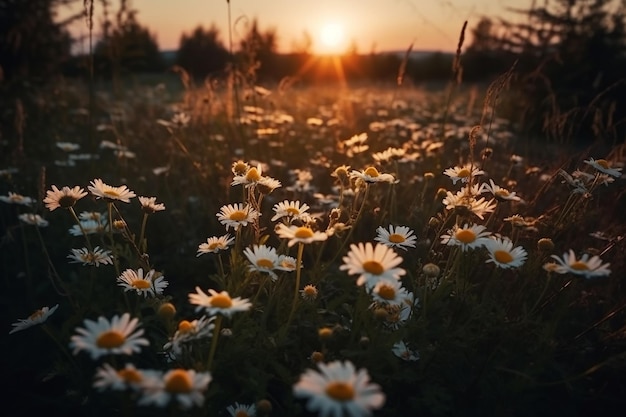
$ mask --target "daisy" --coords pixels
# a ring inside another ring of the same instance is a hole
[[[465,190],[462,190],[453,195],[450,191],[447,191],[446,196],[442,201],[447,210],[456,210],[464,214],[468,214],[472,213],[481,219],[484,219],[484,214],[495,211],[496,204],[493,199],[488,201],[483,197],[477,199],[472,195],[468,195]]]
[[[261,180],[262,176],[262,166],[260,163],[255,167],[249,167],[245,173],[240,175],[235,175],[231,183],[231,186],[242,185],[249,187],[254,186],[257,182]]]
[[[372,410],[381,408],[385,401],[385,395],[381,390],[379,385],[370,382],[370,378],[367,369],[356,370],[351,361],[334,361],[327,363],[317,363],[320,372],[310,369],[301,375],[298,381],[293,387],[295,397],[308,398],[306,407],[309,412],[316,413],[320,417],[336,417],[347,415],[352,417],[369,416]]]
[[[233,162],[231,166],[231,172],[232,172],[234,176],[242,176],[246,174],[250,168],[249,164],[241,160],[240,160]]]
[[[78,144],[67,142],[56,142],[55,145],[60,149],[65,152],[71,152],[80,149],[80,145]]]
[[[485,184],[485,189],[493,195],[497,199],[501,201],[521,201],[521,197],[517,196],[515,192],[510,192],[506,189],[499,186],[494,183],[492,179],[489,179],[490,184]]]
[[[444,170],[443,174],[451,178],[454,185],[459,180],[463,183],[467,183],[471,180],[469,179],[486,173],[481,170],[476,166],[470,163],[461,166],[457,166]]]
[[[288,247],[291,247],[297,243],[301,243],[308,244],[317,241],[323,241],[327,240],[328,236],[325,232],[313,231],[309,226],[301,226],[299,227],[294,225],[288,226],[282,223],[279,223],[275,230],[277,234],[280,238],[289,239]]]
[[[398,256],[392,249],[385,245],[378,243],[374,246],[369,242],[365,243],[351,244],[349,253],[343,259],[344,264],[340,266],[339,270],[346,270],[349,275],[359,275],[356,284],[360,286],[365,284],[368,289],[373,288],[379,280],[386,279],[392,279],[399,280],[401,276],[405,275],[406,271],[401,268],[396,268],[404,259]]]
[[[212,333],[215,326],[214,322],[215,317],[202,316],[201,318],[191,321],[185,320],[181,320],[178,325],[178,328],[174,335],[163,347],[164,350],[171,350],[176,355],[180,355],[182,352],[182,345],[200,339],[212,337]]]
[[[400,342],[395,343],[392,349],[393,354],[399,358],[405,361],[416,361],[420,359],[419,352],[410,349],[407,344],[403,341],[398,341]]]
[[[146,297],[149,295],[153,297],[157,295],[161,295],[168,284],[163,275],[159,273],[158,277],[154,278],[157,273],[153,268],[144,276],[144,272],[142,268],[140,268],[136,271],[132,269],[126,269],[117,279],[118,285],[124,288],[125,292],[134,290],[139,295]]]
[[[290,272],[296,270],[297,266],[297,260],[293,257],[286,255],[279,255],[278,257],[277,264],[275,268],[278,270]],[[302,263],[301,262],[301,267],[303,267]]]
[[[250,405],[240,404],[236,401],[235,404],[227,407],[227,410],[231,417],[256,417],[256,406],[253,404]]]
[[[84,231],[84,234],[94,234],[102,232],[106,229],[106,225],[107,223],[105,219],[101,221],[91,220],[80,220],[80,225],[76,224],[69,229],[69,233],[73,236],[82,236]]]
[[[302,298],[307,301],[313,301],[317,298],[318,294],[318,289],[313,285],[306,285],[300,292]]]
[[[49,222],[41,217],[40,215],[31,213],[23,213],[18,215],[18,219],[27,224],[32,225],[39,227],[47,227],[49,224]]]
[[[142,207],[142,209],[145,213],[150,214],[154,213],[158,211],[162,211],[166,209],[163,203],[156,203],[156,197],[146,197],[140,196],[138,198]]]
[[[90,182],[91,184],[87,189],[98,199],[103,198],[110,202],[115,201],[121,201],[129,204],[131,198],[135,197],[136,195],[133,191],[129,190],[126,185],[116,187],[105,184],[101,179],[96,179]]]
[[[58,208],[69,208],[74,206],[76,202],[87,195],[83,188],[76,186],[72,188],[65,186],[60,190],[54,185],[52,185],[52,190],[48,190],[43,201],[48,209],[52,211]]]
[[[71,249],[72,254],[68,255],[69,260],[71,258],[70,263],[81,263],[84,265],[93,265],[97,267],[101,264],[105,265],[113,263],[111,255],[111,251],[100,249],[97,245],[91,252],[88,248],[76,249]]]
[[[194,406],[202,406],[205,400],[204,393],[207,389],[212,378],[209,372],[198,372],[192,369],[185,369],[179,368],[167,371],[165,374],[157,373],[150,375],[142,384],[142,393],[138,403],[140,405],[153,405],[164,408],[171,401],[175,400],[180,404],[183,409],[189,409]]]
[[[371,293],[375,304],[384,303],[394,305],[400,305],[404,302],[408,295],[408,291],[404,288],[399,280],[393,279],[380,279],[374,286]]]
[[[221,223],[226,226],[227,231],[231,226],[236,230],[238,230],[240,226],[245,226],[257,220],[260,215],[255,209],[248,205],[244,205],[243,203],[237,203],[222,206],[219,213],[216,215]]]
[[[139,389],[141,384],[144,379],[144,371],[139,370],[132,364],[126,364],[124,368],[119,370],[116,369],[106,362],[103,366],[98,368],[94,377],[93,387],[100,391],[103,391],[107,389],[118,391],[122,391],[130,388],[135,389]]]
[[[498,267],[506,269],[519,267],[524,264],[527,258],[527,252],[523,247],[519,246],[513,248],[513,242],[508,238],[492,237],[489,242],[485,245],[489,252],[489,259],[487,259],[487,263],[491,262],[495,263]]]
[[[489,241],[490,232],[486,232],[486,227],[481,225],[473,224],[470,225],[466,224],[462,227],[456,225],[445,234],[441,235],[441,243],[450,246],[460,246],[462,251],[466,251],[469,247],[472,249],[485,246]]]
[[[603,159],[594,160],[593,158],[588,159],[590,160],[585,160],[584,163],[588,164],[597,170],[601,172],[612,176],[618,178],[622,176],[622,168],[611,168],[609,162]]]
[[[148,346],[149,342],[146,338],[140,337],[144,334],[144,330],[138,328],[138,318],[131,318],[129,313],[125,313],[121,316],[115,315],[110,321],[101,315],[96,321],[88,319],[84,320],[84,328],[80,327],[76,329],[77,334],[71,337],[71,341],[69,345],[72,350],[74,355],[83,350],[88,352],[93,360],[95,360],[104,355],[112,354],[115,355],[121,354],[130,355],[141,351],[141,346]]]
[[[231,298],[227,291],[218,292],[212,289],[208,290],[209,294],[204,293],[197,285],[196,288],[196,293],[189,293],[189,302],[194,305],[197,305],[196,312],[205,309],[208,315],[222,314],[229,317],[234,313],[248,311],[252,305],[248,299],[243,299],[239,297]]]
[[[0,196],[0,201],[11,204],[16,204],[23,205],[27,206],[35,202],[34,201],[31,197],[24,196],[20,194],[11,192],[10,193],[9,191],[7,196]]]
[[[275,221],[282,218],[287,218],[290,222],[294,220],[302,220],[306,222],[310,219],[310,214],[307,212],[310,207],[305,203],[300,203],[300,201],[291,201],[285,200],[285,201],[275,204],[273,208],[275,215],[271,219],[271,221]]]
[[[590,278],[598,276],[608,276],[611,272],[609,268],[610,263],[602,263],[602,260],[597,256],[591,256],[588,254],[583,254],[581,258],[577,259],[574,252],[571,248],[567,253],[564,253],[562,258],[555,255],[550,256],[557,261],[558,265],[554,270],[556,272],[561,274],[570,273],[577,275],[581,275],[586,278]]]
[[[264,176],[256,182],[256,188],[261,194],[268,195],[276,189],[281,187],[282,185],[280,181],[270,177]]]
[[[203,243],[198,246],[197,256],[208,253],[218,253],[219,251],[228,249],[228,247],[234,243],[235,238],[230,236],[230,234],[226,234],[219,237],[212,237],[208,238],[206,243]]]
[[[393,183],[397,182],[393,176],[393,175],[385,173],[381,173],[374,167],[371,166],[361,171],[353,170],[350,175],[352,179],[353,178],[361,179],[361,180],[367,183],[371,183],[384,182]]]
[[[377,236],[374,240],[393,248],[396,247],[400,249],[407,250],[408,247],[415,247],[416,245],[417,238],[414,234],[413,230],[405,226],[396,226],[390,225],[388,230],[380,226],[377,229]]]
[[[253,245],[252,248],[249,247],[244,250],[244,254],[250,263],[248,266],[248,270],[262,272],[269,274],[273,282],[276,281],[278,277],[273,270],[276,268],[278,261],[278,255],[275,248],[269,247],[265,245]]]
[[[56,311],[59,305],[58,304],[50,308],[50,307],[45,306],[31,314],[28,318],[24,319],[18,319],[18,322],[12,323],[13,329],[8,333],[11,334],[29,328],[38,324],[42,324]]]

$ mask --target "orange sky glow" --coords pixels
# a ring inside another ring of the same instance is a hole
[[[356,45],[357,51],[363,53],[397,50],[405,50],[413,43],[413,50],[426,50],[455,51],[463,21],[468,20],[468,29],[472,28],[483,15],[507,17],[507,8],[525,9],[531,5],[532,0],[302,0],[230,0],[230,15],[233,26],[233,42],[236,46],[246,24],[256,17],[261,30],[275,28],[278,36],[278,47],[280,52],[291,52],[304,42],[306,32],[311,38],[313,52],[322,53],[343,52],[351,45]],[[222,40],[227,47],[229,38],[228,0],[128,0],[129,5],[138,11],[138,21],[156,35],[161,50],[177,49],[183,32],[189,33],[199,25],[207,28],[214,23],[220,30]],[[76,21],[71,30],[74,36],[84,36],[87,32],[85,21]],[[72,9],[66,8],[59,11],[60,18],[81,10],[82,2],[76,2]],[[95,2],[96,32],[101,15],[100,2]],[[112,0],[112,14],[117,10],[119,0]],[[322,29],[328,26],[334,26],[336,35]]]

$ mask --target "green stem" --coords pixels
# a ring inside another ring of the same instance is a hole
[[[287,322],[283,330],[283,334],[281,339],[285,337],[287,333],[297,306],[299,298],[298,299],[300,283],[301,275],[301,266],[304,247],[304,243],[300,242],[298,248],[296,263],[296,281],[294,291],[294,295],[291,309],[288,318]]]
[[[113,202],[107,202],[108,215],[109,231],[109,236],[113,258],[113,262],[117,276],[121,275],[120,274],[119,262],[115,245],[115,242],[113,234],[113,225],[112,214]]]
[[[74,207],[69,207],[69,210],[80,229],[86,241],[86,244],[90,252],[93,252],[93,246],[92,246],[89,238],[88,235],[83,227],[81,222],[73,208]],[[108,226],[111,227],[111,225]]]
[[[207,362],[207,370],[210,371],[212,366],[213,361],[217,346],[218,339],[220,333],[223,316],[217,315],[210,349],[209,356]]]
[[[145,231],[148,217],[148,213],[144,213],[143,217],[142,222],[139,240],[138,241],[139,248],[141,252],[146,253],[147,251],[147,242],[144,242]]]

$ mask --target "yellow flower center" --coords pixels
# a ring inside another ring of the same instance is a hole
[[[365,261],[362,266],[365,271],[371,274],[375,275],[379,275],[383,273],[384,269],[383,265],[380,262],[373,260],[369,261]]]
[[[473,243],[476,239],[476,235],[472,230],[468,229],[460,229],[462,230],[458,230],[455,234],[456,239],[461,242],[465,244]]]
[[[96,339],[96,345],[101,348],[110,349],[118,347],[124,344],[126,340],[125,336],[121,333],[117,331],[113,330],[108,331],[104,332]]]
[[[313,297],[317,296],[318,292],[316,288],[315,287],[311,285],[308,285],[304,287],[303,292],[306,296]]]
[[[595,161],[598,165],[605,169],[609,169],[609,165],[607,161],[603,159],[600,159]]]
[[[212,295],[210,302],[211,306],[224,309],[230,308],[232,305],[232,299],[226,294],[218,294],[213,296]]]
[[[578,271],[582,271],[587,270],[589,269],[588,265],[584,262],[580,261],[576,261],[572,263],[571,262],[570,267],[573,269]]]
[[[294,235],[296,238],[305,239],[310,238],[314,236],[314,234],[311,228],[302,226],[304,227],[300,227],[295,230]]]
[[[248,165],[245,163],[241,161],[238,161],[233,167],[233,172],[237,175],[244,175],[246,172],[248,168]]]
[[[131,383],[138,383],[142,381],[142,377],[141,375],[137,370],[133,369],[122,369],[117,372],[119,377],[126,382]]]
[[[364,172],[364,174],[369,176],[372,177],[377,177],[380,175],[378,171],[375,167],[368,167]]]
[[[325,390],[326,394],[334,400],[339,401],[348,401],[352,400],[355,396],[355,392],[353,386],[347,383],[343,382],[336,381],[338,382],[332,382],[328,384]]]
[[[151,287],[151,282],[147,280],[141,279],[140,279],[132,282],[131,286],[138,289],[147,289]]]
[[[255,262],[258,267],[271,269],[274,265],[274,263],[269,259],[261,258],[263,259],[259,259]]]
[[[249,415],[246,411],[242,410],[238,410],[234,416],[235,417],[249,417]]]
[[[107,190],[103,191],[103,194],[112,198],[116,198],[120,197],[120,194],[114,190]]]
[[[40,309],[34,312],[29,316],[29,320],[36,320],[40,318],[44,315],[43,311]]]
[[[390,242],[395,243],[401,243],[405,242],[406,239],[405,238],[402,234],[392,233],[394,234],[390,234],[389,239]]]
[[[457,177],[461,178],[465,178],[470,177],[471,173],[471,171],[470,170],[466,168],[463,168],[457,172]]]
[[[378,289],[378,295],[382,298],[386,300],[391,300],[395,299],[396,291],[392,286],[386,285],[381,285]]]
[[[495,192],[495,194],[496,196],[501,197],[508,197],[510,194],[508,190],[504,189],[500,189]]]
[[[300,214],[300,212],[297,208],[293,207],[290,207],[286,209],[287,214],[290,215],[295,216]]]
[[[182,369],[176,369],[169,375],[165,384],[165,390],[172,393],[186,393],[191,391],[193,387],[191,378],[188,373],[188,372]]]
[[[246,174],[246,180],[247,180],[251,182],[256,182],[260,180],[261,178],[261,176],[258,171],[257,168],[251,167]]]
[[[190,322],[186,320],[183,320],[179,322],[178,327],[178,331],[182,333],[188,333],[194,329],[194,325]]]
[[[229,215],[229,219],[235,221],[240,222],[246,219],[248,214],[244,211],[238,210],[233,212]]]
[[[513,261],[513,257],[508,251],[500,250],[496,250],[493,255],[496,261],[503,264],[507,264]]]
[[[209,250],[214,250],[220,246],[219,242],[213,242],[207,245]]]

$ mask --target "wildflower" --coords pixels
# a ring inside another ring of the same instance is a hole
[[[336,178],[343,184],[347,184],[349,183],[350,173],[350,166],[345,165],[341,165],[335,169],[331,175],[332,176]]]
[[[255,222],[260,215],[255,209],[248,205],[244,205],[243,203],[237,203],[222,206],[219,213],[217,215],[219,221],[225,226],[227,230],[232,226],[236,231],[242,226],[246,226],[250,223]]]
[[[472,213],[481,219],[484,219],[485,214],[494,211],[496,204],[491,200],[488,201],[483,197],[476,199],[475,189],[469,190],[465,188],[453,195],[450,191],[446,191],[446,196],[442,201],[448,211],[452,209],[459,211],[463,214],[467,214]]]
[[[90,182],[92,184],[87,188],[96,198],[103,198],[109,202],[118,201],[129,203],[131,198],[135,197],[136,195],[133,191],[129,190],[126,185],[116,187],[105,184],[101,179],[96,179]]]
[[[130,388],[135,390],[139,389],[141,384],[144,379],[144,371],[139,370],[132,364],[126,364],[123,369],[117,370],[107,363],[103,364],[103,366],[98,368],[94,377],[93,387],[101,391],[108,389],[119,391],[122,391]]]
[[[49,222],[41,217],[40,215],[31,213],[23,213],[18,215],[19,220],[27,224],[32,225],[39,227],[47,227],[49,224]]]
[[[169,285],[162,274],[160,274],[155,278],[158,273],[153,269],[147,272],[145,276],[142,267],[137,270],[127,269],[117,278],[118,285],[124,288],[124,292],[134,290],[139,295],[146,297],[149,295],[153,297],[162,294],[164,289]]]
[[[485,188],[488,192],[492,193],[495,198],[501,201],[521,201],[521,197],[517,196],[515,192],[510,192],[506,189],[499,186],[494,183],[492,179],[489,179],[490,184],[485,184]]]
[[[65,152],[71,152],[80,149],[80,145],[78,144],[67,142],[56,142],[55,145],[60,149]]]
[[[163,203],[156,203],[156,197],[144,197],[140,196],[138,198],[142,207],[142,209],[145,213],[150,214],[154,213],[158,211],[162,211],[166,209]]]
[[[462,251],[466,251],[469,247],[472,249],[485,246],[489,241],[490,232],[486,232],[486,227],[481,225],[473,224],[466,224],[462,227],[456,225],[445,234],[441,235],[441,243],[450,246],[460,246]]]
[[[559,168],[559,175],[565,180],[562,182],[567,182],[570,186],[574,187],[571,193],[574,194],[584,194],[589,193],[583,181],[579,178],[575,178],[565,171]]]
[[[192,369],[185,369],[180,368],[168,370],[165,374],[157,373],[151,375],[142,384],[142,394],[138,401],[138,405],[154,405],[158,407],[164,407],[175,399],[183,409],[189,409],[194,406],[202,406],[205,400],[204,393],[207,389],[212,378],[209,372],[197,372]]]
[[[227,410],[231,417],[256,417],[256,406],[253,404],[250,405],[240,404],[236,401],[235,404],[227,407]]]
[[[408,291],[404,288],[399,280],[391,279],[380,279],[374,286],[371,293],[375,304],[382,303],[397,305],[401,305],[408,295]]]
[[[94,234],[102,232],[106,229],[107,223],[106,219],[102,219],[102,221],[90,220],[80,220],[80,225],[78,224],[73,225],[69,230],[69,233],[73,236],[82,236],[84,232],[85,235]]]
[[[288,272],[296,270],[297,266],[297,260],[293,257],[286,255],[279,255],[278,258],[275,268],[282,271],[288,271]],[[301,266],[302,268],[302,264],[301,262]]]
[[[311,215],[307,212],[310,207],[305,203],[300,203],[300,201],[291,201],[285,200],[285,201],[275,204],[273,208],[275,215],[271,219],[271,221],[275,221],[282,218],[287,217],[290,222],[294,220],[299,220],[308,221]]]
[[[239,175],[235,175],[231,183],[231,186],[242,185],[246,187],[254,186],[262,177],[262,165],[259,163],[256,167],[252,167],[248,168],[245,174]]]
[[[393,175],[385,173],[381,173],[374,167],[371,166],[361,171],[353,170],[350,175],[353,178],[361,179],[363,181],[367,183],[371,183],[384,182],[393,183],[397,182]]]
[[[138,318],[131,318],[129,313],[125,313],[121,316],[115,315],[110,321],[101,315],[96,321],[88,319],[84,320],[84,328],[80,327],[76,329],[77,334],[71,337],[71,341],[69,345],[75,355],[82,350],[89,352],[93,361],[104,355],[111,354],[116,355],[121,354],[130,355],[141,351],[141,346],[148,346],[149,342],[146,338],[140,337],[144,334],[144,330],[138,328]]]
[[[452,179],[454,185],[459,180],[463,183],[468,183],[471,178],[481,175],[486,174],[471,162],[462,166],[456,166],[452,168],[448,168],[442,173]]]
[[[313,301],[317,298],[318,294],[318,289],[313,285],[306,285],[300,292],[302,298],[307,301]]]
[[[527,258],[527,252],[523,247],[519,246],[513,248],[513,242],[508,238],[492,237],[490,241],[486,245],[489,252],[489,259],[487,259],[487,263],[491,262],[495,263],[498,267],[506,269],[511,268],[516,268],[524,264]]]
[[[105,265],[108,264],[112,264],[111,251],[100,249],[97,245],[91,252],[88,248],[76,249],[71,249],[72,253],[67,257],[71,259],[70,263],[81,263],[84,265],[92,265],[97,267],[101,264]]]
[[[282,186],[281,182],[271,177],[264,176],[256,182],[256,189],[262,194],[267,195],[276,189]]]
[[[209,294],[204,293],[200,288],[196,286],[196,293],[189,293],[189,302],[192,304],[197,305],[196,312],[205,309],[209,315],[222,314],[229,317],[236,312],[241,312],[249,310],[252,306],[248,299],[242,299],[239,297],[231,298],[227,291],[218,292],[212,289],[208,290]]]
[[[384,244],[389,247],[396,247],[405,250],[409,247],[415,247],[416,245],[417,238],[414,234],[413,230],[405,226],[397,226],[389,225],[388,230],[380,226],[377,229],[377,236],[374,240]]]
[[[234,243],[234,237],[231,237],[230,234],[226,234],[219,237],[212,237],[208,238],[206,243],[203,243],[198,246],[197,256],[208,253],[217,253],[222,250],[226,250],[228,247]]]
[[[250,165],[244,161],[238,160],[231,165],[231,169],[232,173],[236,176],[242,176],[246,174],[250,168]]]
[[[69,208],[74,206],[76,202],[87,195],[83,188],[76,186],[72,188],[65,186],[60,190],[54,185],[52,185],[52,190],[48,190],[43,201],[48,209],[52,211],[58,208]]]
[[[176,127],[181,128],[186,127],[189,123],[191,119],[191,116],[186,113],[182,112],[177,112],[179,113],[174,114],[171,119],[171,123]]]
[[[202,316],[198,319],[190,321],[186,320],[181,320],[178,325],[178,328],[174,335],[163,347],[164,350],[171,350],[176,355],[180,355],[182,352],[182,345],[186,343],[204,338],[208,338],[212,337],[212,333],[215,326],[214,322],[215,317]]]
[[[440,275],[440,271],[441,271],[439,266],[433,263],[428,263],[423,266],[422,271],[426,276],[431,278],[435,278]]]
[[[372,154],[373,159],[379,163],[392,161],[393,160],[399,160],[405,156],[406,150],[402,148],[396,148],[390,147],[386,149],[386,150]]]
[[[301,375],[299,380],[293,387],[294,396],[308,398],[306,407],[309,412],[316,412],[319,417],[348,415],[352,417],[366,416],[371,415],[371,410],[382,408],[385,401],[385,396],[379,385],[370,382],[370,378],[366,369],[360,369],[356,371],[351,361],[334,361],[327,363],[317,363],[320,372],[310,369]]]
[[[403,341],[398,341],[400,342],[395,343],[393,347],[392,346],[392,351],[394,355],[405,361],[416,361],[420,359],[419,352],[410,349],[407,344]]]
[[[597,256],[591,256],[588,254],[583,254],[581,258],[577,259],[574,252],[571,248],[567,253],[564,253],[562,258],[555,255],[550,256],[557,261],[558,266],[554,271],[561,274],[570,273],[577,275],[581,275],[586,278],[590,278],[598,276],[608,276],[611,272],[609,268],[610,263],[602,263],[602,260]]]
[[[38,324],[42,324],[56,311],[59,305],[57,304],[51,308],[46,306],[45,306],[31,314],[28,318],[24,319],[18,319],[18,322],[12,323],[13,329],[8,333],[11,334],[29,328]]]
[[[278,277],[273,270],[276,268],[278,260],[278,255],[275,248],[269,247],[265,245],[253,245],[251,250],[249,247],[244,250],[244,254],[250,263],[248,266],[248,270],[268,273],[273,281],[276,281]]]
[[[309,226],[288,226],[280,222],[275,229],[277,234],[280,238],[289,239],[288,247],[291,247],[297,243],[301,243],[308,244],[317,241],[324,241],[329,237],[325,232],[313,231]]]
[[[406,271],[401,268],[395,268],[404,260],[386,245],[378,243],[374,246],[369,242],[365,243],[351,244],[349,253],[343,259],[344,264],[340,265],[340,270],[346,270],[349,275],[359,275],[357,279],[356,284],[360,286],[365,284],[368,289],[373,288],[380,279],[392,279],[399,280],[401,276],[405,275]]]
[[[618,178],[622,176],[622,168],[611,168],[609,162],[603,159],[594,160],[593,158],[588,159],[583,162],[589,165],[596,169],[596,170],[614,177]]]
[[[9,191],[7,196],[0,196],[0,201],[2,201],[6,203],[13,204],[25,205],[26,206],[30,205],[35,202],[34,201],[31,197],[24,196],[20,194],[11,192],[10,193]]]

